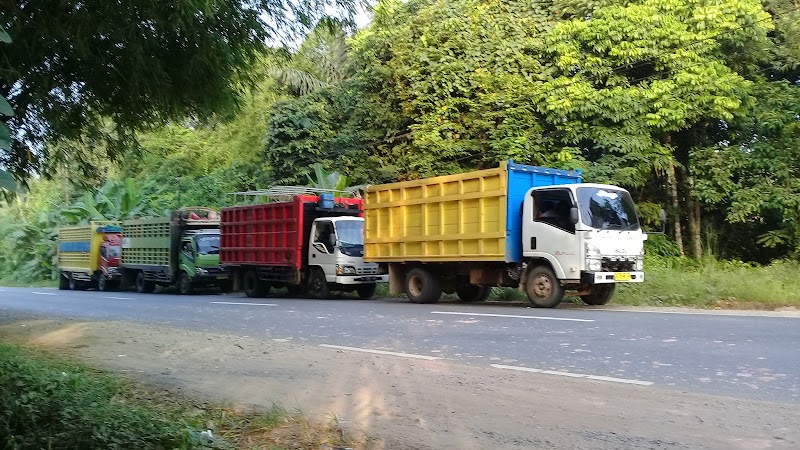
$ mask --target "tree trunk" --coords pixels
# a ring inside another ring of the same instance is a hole
[[[694,189],[694,180],[684,167],[681,171],[686,189],[684,189],[686,210],[688,221],[689,242],[692,257],[698,259],[702,257],[701,227],[700,208],[700,202],[691,196]]]
[[[701,225],[701,205],[699,201],[695,199],[692,199],[693,209],[692,208],[693,224],[691,228],[692,249],[694,258],[698,259],[702,257]]]
[[[671,164],[667,172],[669,191],[673,213],[673,230],[675,242],[682,257],[684,254],[684,248],[681,225],[681,210],[677,184],[676,173],[674,164]]]

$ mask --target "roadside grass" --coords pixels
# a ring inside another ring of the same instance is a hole
[[[760,266],[734,261],[720,261],[710,258],[699,261],[683,258],[659,259],[652,258],[645,262],[645,282],[620,285],[612,302],[618,304],[660,306],[688,306],[700,308],[723,309],[758,309],[771,310],[783,307],[800,307],[800,263],[793,261],[779,261],[767,266]]]
[[[101,449],[112,448],[161,449],[263,449],[276,450],[350,447],[354,449],[371,449],[371,440],[366,434],[355,439],[346,433],[337,419],[323,424],[312,423],[300,412],[290,412],[278,405],[262,410],[228,407],[205,403],[95,369],[40,350],[0,342],[0,448],[18,449],[59,448]]]
[[[800,307],[800,261],[778,261],[766,267],[734,261],[724,261],[708,258],[699,261],[686,258],[647,258],[645,265],[645,281],[641,283],[624,283],[619,285],[610,304],[641,306],[678,306],[711,309],[739,309],[772,310],[785,307]],[[488,301],[500,302],[523,303],[529,302],[525,293],[513,288],[494,288]],[[566,297],[564,303],[582,304],[579,297]]]

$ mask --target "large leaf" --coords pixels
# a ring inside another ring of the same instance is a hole
[[[10,150],[11,134],[9,128],[2,122],[0,122],[0,148],[7,150]]]
[[[9,43],[13,42],[12,41],[11,36],[10,36],[2,25],[0,25],[0,42]]]
[[[0,188],[10,191],[16,191],[18,188],[18,183],[10,173],[5,170],[0,169]]]
[[[12,116],[14,115],[14,111],[10,104],[8,102],[3,96],[0,96],[0,114],[7,116]]]

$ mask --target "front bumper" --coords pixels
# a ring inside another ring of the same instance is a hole
[[[644,272],[640,271],[624,272],[597,272],[583,271],[581,274],[581,283],[588,285],[598,284],[644,282]]]
[[[193,283],[202,284],[213,284],[227,281],[232,280],[232,275],[230,271],[226,271],[214,270],[207,273],[201,274],[196,273],[193,279]]]
[[[336,276],[335,283],[346,285],[352,285],[370,283],[388,282],[389,278],[388,274],[386,275],[358,275]]]

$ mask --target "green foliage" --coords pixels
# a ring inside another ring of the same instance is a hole
[[[66,449],[71,448],[95,449],[122,448],[155,449],[160,448],[233,448],[222,440],[204,441],[197,430],[187,421],[172,415],[131,404],[122,398],[127,388],[122,381],[111,376],[97,374],[84,367],[52,360],[48,357],[6,344],[0,344],[0,443],[1,447],[11,449],[40,448]]]
[[[730,308],[771,309],[779,307],[800,305],[800,265],[795,261],[779,261],[767,266],[759,266],[733,261],[721,261],[709,258],[700,261],[687,258],[654,258],[648,255],[645,265],[647,275],[644,283],[632,283],[620,285],[612,302],[621,304],[665,306],[692,306],[704,308]]]
[[[244,88],[254,82],[252,66],[257,63],[267,41],[285,38],[287,34],[305,29],[330,6],[348,17],[352,16],[354,4],[351,0],[336,1],[232,0],[184,0],[180,1],[128,0],[113,2],[102,0],[9,2],[0,14],[0,23],[16,41],[4,51],[0,67],[0,90],[20,114],[9,122],[20,138],[0,156],[10,171],[21,174],[39,169],[41,160],[51,156],[46,144],[61,140],[106,142],[109,156],[119,156],[136,144],[134,131],[187,117],[209,118],[216,112],[234,109]]]
[[[138,217],[162,215],[167,208],[154,208],[152,190],[139,190],[132,178],[121,182],[107,181],[97,192],[85,192],[77,202],[68,205],[56,197],[51,198],[40,207],[34,204],[28,209],[21,199],[14,208],[0,210],[0,267],[8,274],[13,274],[18,281],[33,281],[52,278],[55,273],[55,244],[58,228],[69,225],[84,224],[91,220],[119,220]]]
[[[772,25],[756,0],[712,2],[702,0],[647,1],[596,9],[590,20],[577,19],[557,24],[545,40],[558,72],[538,93],[535,102],[538,108],[563,135],[565,143],[580,143],[586,147],[588,158],[604,166],[603,175],[610,181],[631,186],[642,186],[655,170],[664,170],[674,159],[675,142],[668,135],[710,120],[731,120],[739,113],[749,83],[725,65],[725,46],[762,46]]]
[[[551,71],[551,61],[541,58],[544,47],[543,35],[555,17],[548,9],[548,2],[513,2],[463,0],[440,2],[419,0],[406,3],[386,1],[378,5],[372,27],[356,37],[354,58],[360,65],[359,76],[367,87],[390,105],[392,112],[405,119],[396,130],[387,130],[387,135],[404,135],[404,140],[393,143],[402,168],[412,177],[448,173],[462,168],[494,166],[497,161],[510,158],[520,161],[560,167],[575,167],[573,150],[554,146],[554,138],[548,125],[542,121],[531,100]]]
[[[326,171],[321,163],[317,163],[312,166],[316,177],[308,177],[309,185],[316,188],[339,191],[343,191],[349,187],[349,181],[348,177],[343,175],[338,172],[330,172]]]
[[[280,84],[288,88],[293,95],[307,95],[323,87],[335,85],[345,80],[351,75],[349,64],[349,48],[343,22],[326,20],[319,23],[303,42],[298,51],[288,57],[288,61],[273,68],[270,73]]]

